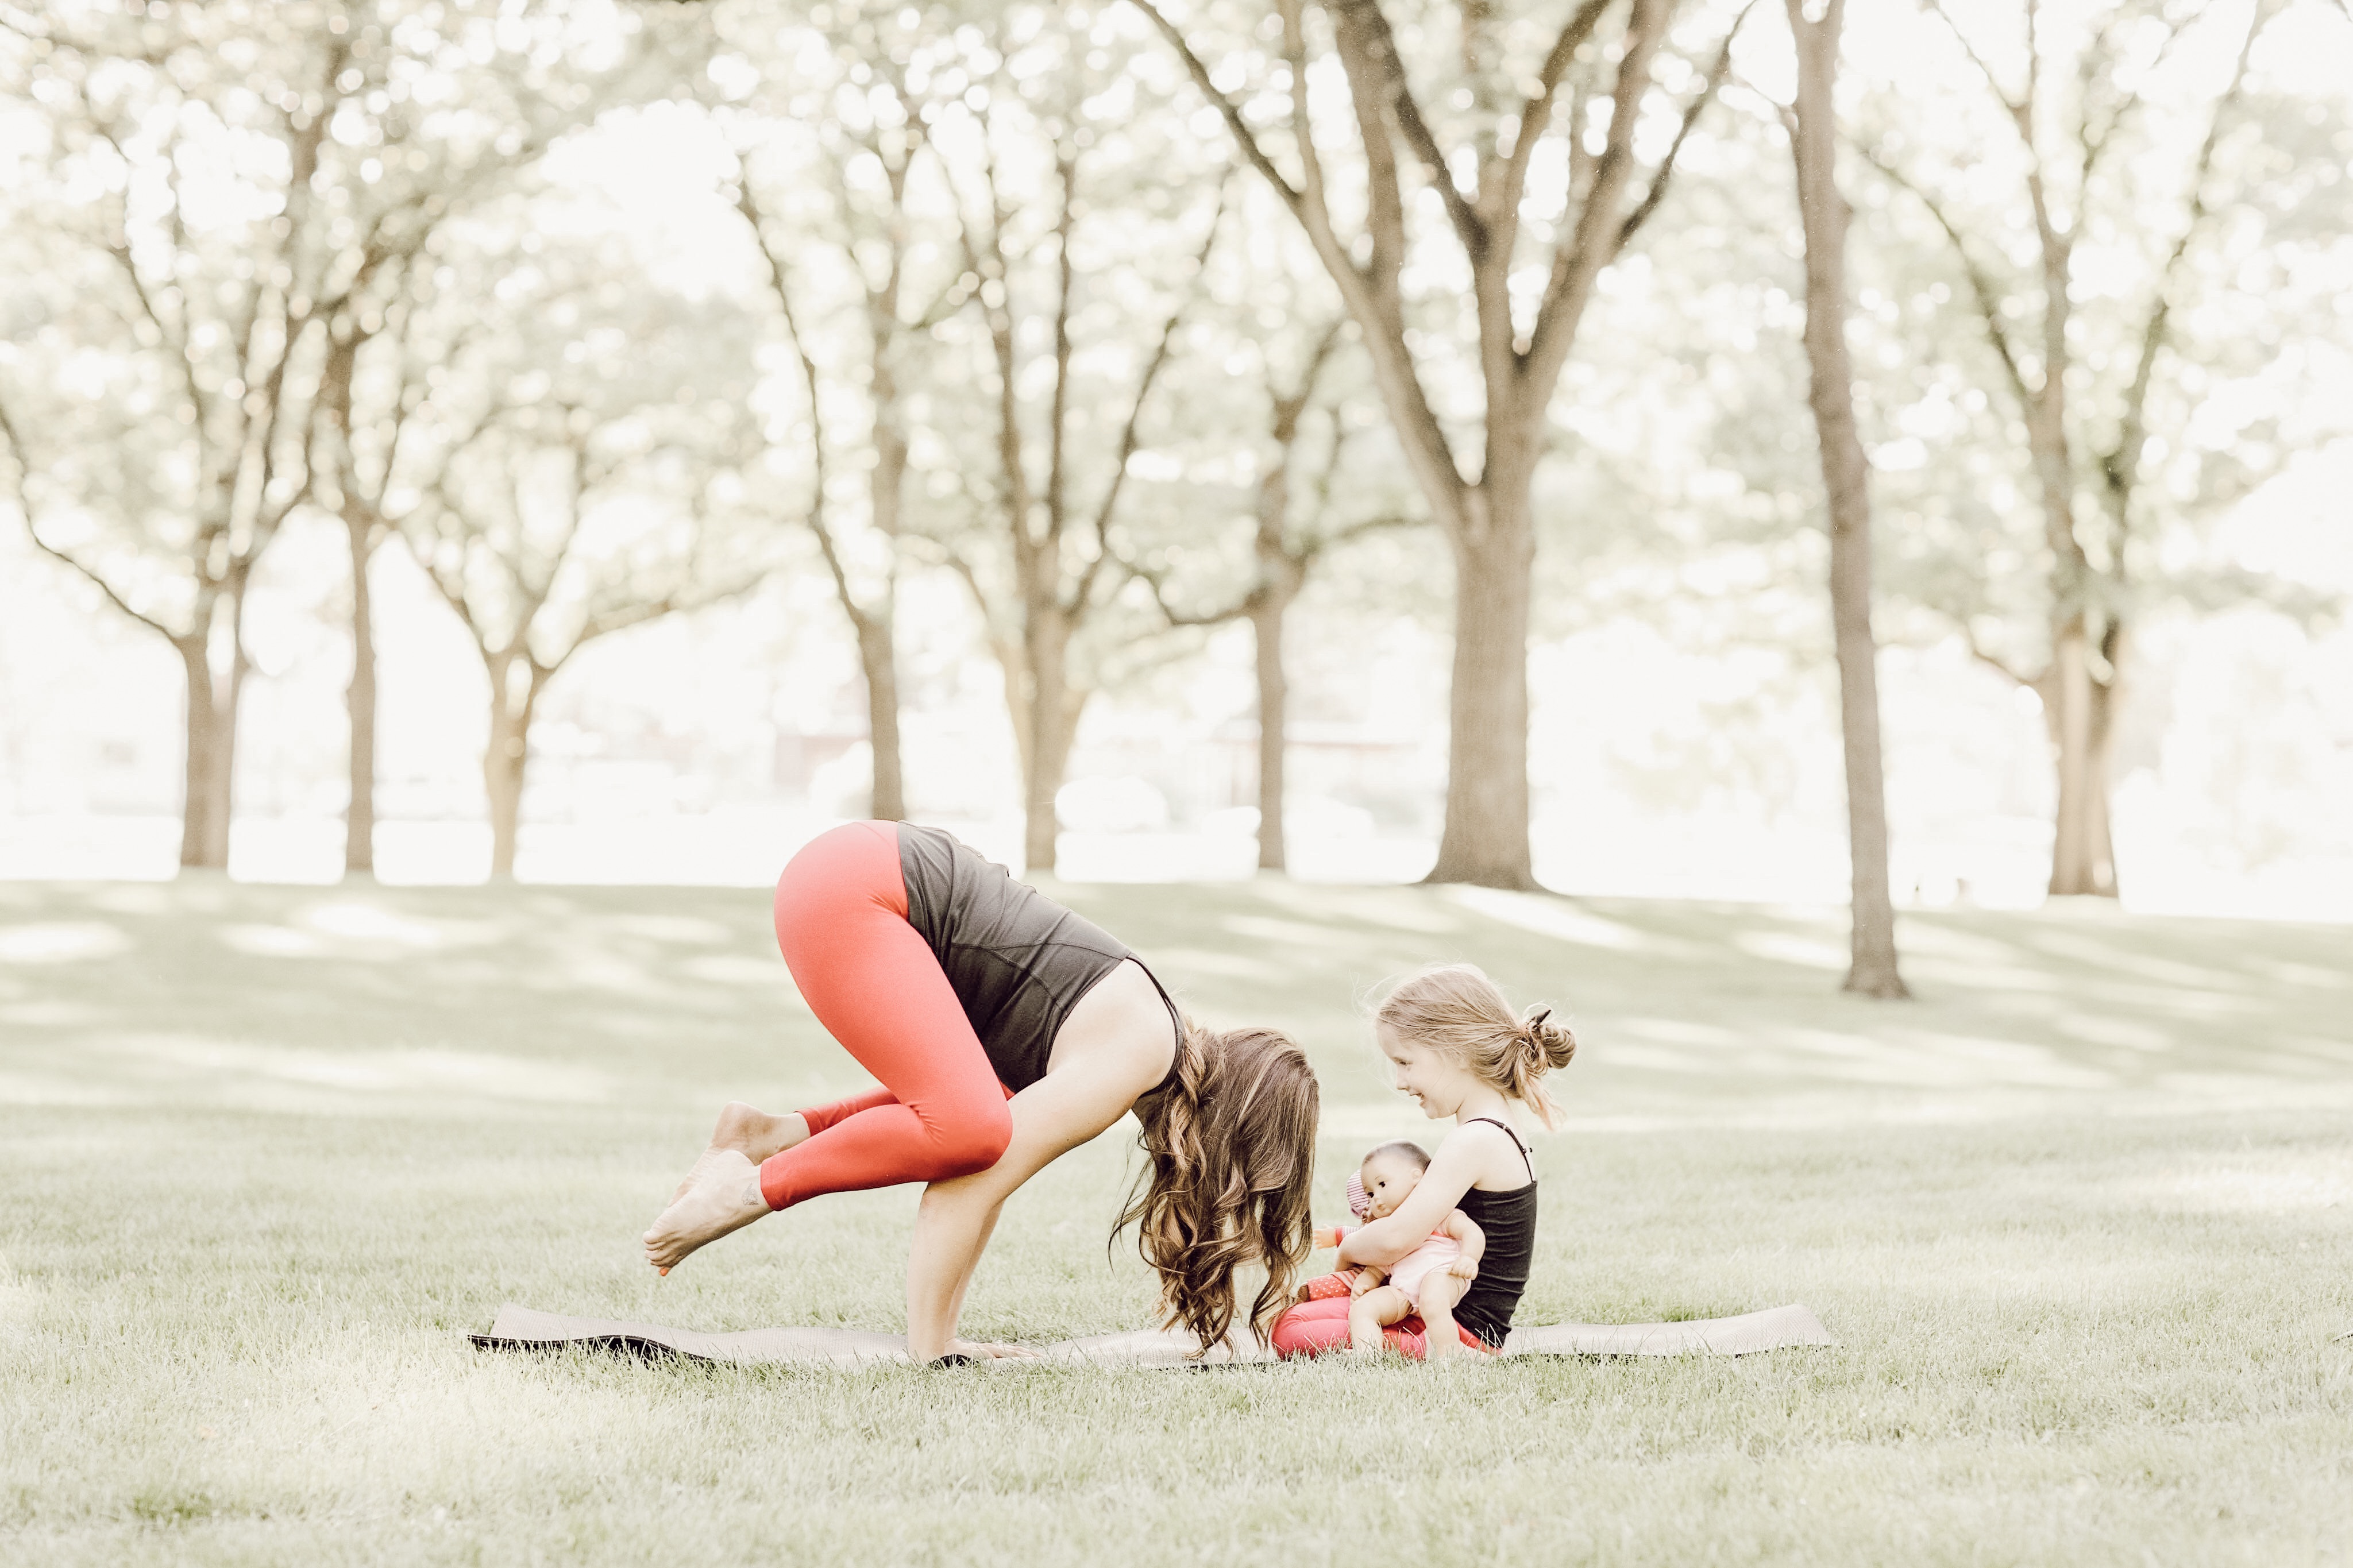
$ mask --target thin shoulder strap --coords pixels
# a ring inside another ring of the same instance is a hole
[[[1527,1147],[1514,1129],[1501,1120],[1490,1117],[1472,1118],[1471,1122],[1486,1122],[1498,1126],[1511,1137],[1521,1153],[1531,1181],[1535,1179],[1532,1163]]]
[[[1186,1022],[1183,1015],[1167,990],[1149,966],[1138,956],[1131,952],[1124,962],[1134,962],[1154,985],[1172,1020],[1176,1037],[1176,1047],[1170,1068],[1161,1082],[1146,1093],[1155,1093],[1176,1081],[1182,1066],[1186,1039]]]

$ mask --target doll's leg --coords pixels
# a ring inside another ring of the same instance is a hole
[[[1467,1282],[1440,1268],[1429,1274],[1420,1285],[1416,1307],[1426,1326],[1426,1360],[1434,1361],[1460,1352],[1462,1348],[1451,1310]]]
[[[1349,1313],[1351,1347],[1362,1351],[1378,1351],[1384,1348],[1383,1328],[1413,1314],[1413,1302],[1403,1290],[1388,1284],[1368,1290],[1353,1300]]]

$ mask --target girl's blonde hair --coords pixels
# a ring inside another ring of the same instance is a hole
[[[1558,1108],[1540,1080],[1543,1074],[1567,1066],[1577,1049],[1574,1036],[1566,1026],[1552,1021],[1550,1007],[1535,1007],[1525,1017],[1515,1013],[1496,985],[1478,968],[1468,963],[1429,966],[1396,984],[1377,1009],[1376,1021],[1417,1045],[1458,1058],[1477,1079],[1533,1110],[1547,1130],[1554,1128]]]

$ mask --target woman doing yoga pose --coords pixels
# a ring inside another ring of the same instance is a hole
[[[1258,1260],[1268,1272],[1247,1319],[1261,1337],[1284,1304],[1310,1239],[1307,1202],[1317,1110],[1317,1085],[1300,1047],[1274,1029],[1208,1030],[1183,1017],[1143,963],[1109,934],[1021,883],[942,830],[869,821],[830,829],[797,854],[778,884],[775,910],[778,942],[805,1001],[833,1037],[881,1082],[877,1089],[838,1103],[779,1116],[733,1103],[723,1110],[711,1143],[644,1238],[646,1257],[662,1273],[703,1245],[766,1214],[823,1194],[924,1182],[908,1269],[908,1348],[918,1360],[1012,1353],[954,1337],[964,1294],[1006,1198],[1046,1164],[1134,1110],[1149,1169],[1120,1223],[1138,1226],[1140,1252],[1159,1273],[1167,1317],[1208,1345],[1225,1338],[1236,1317],[1236,1268]]]

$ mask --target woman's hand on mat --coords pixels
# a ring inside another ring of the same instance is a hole
[[[973,1342],[959,1339],[951,1341],[946,1354],[968,1356],[976,1360],[1008,1359],[1036,1359],[1037,1352],[1021,1346],[987,1342]]]
[[[715,1148],[707,1150],[690,1171],[676,1197],[642,1237],[647,1261],[663,1274],[699,1247],[771,1212],[760,1190],[758,1167],[738,1150]]]

